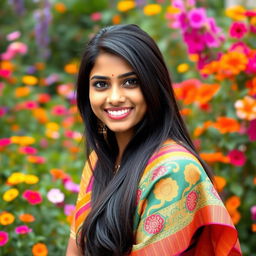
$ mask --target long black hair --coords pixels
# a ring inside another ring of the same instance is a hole
[[[78,244],[84,255],[91,256],[125,255],[130,253],[134,240],[133,222],[136,205],[136,196],[138,184],[147,162],[154,152],[169,138],[174,140],[185,147],[198,158],[210,176],[208,169],[199,157],[191,140],[179,111],[171,84],[170,76],[162,55],[154,40],[144,31],[136,25],[117,25],[101,29],[90,41],[87,45],[80,66],[77,82],[77,102],[79,110],[85,125],[87,157],[91,151],[95,151],[98,159],[96,166],[93,172],[94,180],[92,194],[92,207],[90,212],[83,224],[78,235]],[[118,152],[117,142],[114,133],[108,129],[105,135],[99,132],[99,121],[91,109],[89,98],[89,76],[97,57],[104,52],[113,54],[122,58],[130,65],[140,81],[140,87],[147,105],[147,110],[144,117],[135,128],[135,134],[124,151],[121,161],[121,167],[117,174],[113,174],[114,167]]]

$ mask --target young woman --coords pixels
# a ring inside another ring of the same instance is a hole
[[[95,256],[120,255],[159,255],[163,256],[178,255],[219,255],[241,255],[237,234],[229,215],[212,184],[209,171],[198,155],[189,136],[176,103],[168,71],[158,47],[151,37],[136,25],[118,25],[101,29],[88,43],[81,64],[77,84],[77,99],[78,107],[84,122],[88,159],[82,175],[79,194],[67,252],[67,256],[80,255]]]

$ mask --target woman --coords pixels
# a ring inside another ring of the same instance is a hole
[[[87,45],[80,67],[77,84],[77,101],[79,110],[84,121],[88,160],[83,172],[76,209],[67,251],[67,255],[91,255],[95,256],[118,255],[201,255],[241,255],[237,234],[229,216],[210,180],[210,172],[197,153],[189,136],[178,109],[167,68],[157,46],[151,37],[135,25],[118,25],[105,28],[98,32]]]

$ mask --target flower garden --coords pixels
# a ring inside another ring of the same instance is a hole
[[[79,187],[79,180],[84,163],[83,125],[76,109],[74,91],[76,76],[83,47],[88,38],[101,27],[121,23],[134,23],[139,25],[156,40],[168,64],[177,98],[194,142],[202,157],[214,171],[214,182],[238,230],[242,249],[244,255],[254,255],[256,251],[256,84],[256,9],[239,6],[225,8],[224,4],[207,0],[110,1],[104,0],[95,1],[83,0],[66,1],[46,0],[25,1],[21,0],[10,0],[0,2],[1,43],[0,48],[0,223],[0,255],[31,255],[35,256],[56,255],[64,255],[69,235],[69,228]]]

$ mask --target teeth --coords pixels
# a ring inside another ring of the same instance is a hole
[[[113,111],[109,110],[107,111],[110,115],[115,116],[121,116],[129,112],[131,110],[129,109],[125,109],[123,110]]]

